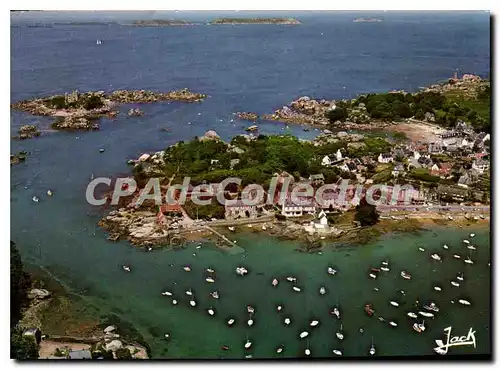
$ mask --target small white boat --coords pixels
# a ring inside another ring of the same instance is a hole
[[[194,295],[193,294],[190,288],[188,291],[187,289],[186,293],[185,291],[186,295],[190,296]]]
[[[441,287],[437,286],[434,286],[434,290],[438,291],[442,291]]]
[[[385,272],[391,271],[390,270],[390,269],[386,267],[381,267],[380,269]]]
[[[465,242],[463,243],[470,244],[470,241],[466,239],[462,241]]]
[[[384,261],[383,260],[382,265],[387,266],[388,266],[388,262],[387,261]]]
[[[247,311],[249,314],[253,314],[255,311],[255,309],[250,305],[247,306]]]
[[[419,311],[419,314],[425,317],[434,317],[434,314],[429,312],[421,311]]]
[[[400,305],[398,303],[394,301],[390,301],[390,304],[393,306],[397,307]]]
[[[339,340],[343,340],[344,336],[342,332],[342,325],[341,323],[340,331],[338,332],[336,332],[336,336]]]
[[[333,313],[336,317],[337,316],[338,319],[340,319],[340,313],[338,308],[336,306],[333,311]]]
[[[299,287],[293,286],[293,290],[296,292],[300,292],[301,290]]]
[[[389,324],[394,327],[398,326],[397,325],[397,323],[393,321],[390,321]]]
[[[249,349],[251,347],[252,343],[251,341],[247,340],[244,346],[246,348],[244,349]]]
[[[278,283],[278,279],[274,278],[276,279],[273,279],[272,284],[275,288],[277,286],[279,282]]]
[[[247,320],[247,324],[249,327],[253,326],[254,321],[253,320],[252,318],[251,318]]]
[[[211,307],[207,310],[209,314],[209,315],[213,316],[215,313],[214,309]]]
[[[228,320],[227,323],[229,326],[233,325],[235,321],[236,320],[232,318]]]
[[[214,273],[216,271],[210,268],[207,268],[206,271],[210,273]]]
[[[449,249],[448,245],[444,244],[443,247],[445,249]]]
[[[372,339],[372,343],[371,347],[369,351],[369,353],[372,357],[376,352],[376,350],[373,343],[373,337]]]
[[[48,190],[47,193],[48,196],[52,196],[53,194],[51,190]]]
[[[278,304],[277,309],[278,312],[282,310],[282,306],[280,304],[279,306]]]
[[[375,286],[374,291],[378,291],[377,292],[380,290],[378,289],[380,288],[376,287]]]
[[[162,295],[165,296],[172,296],[173,294],[172,293],[168,291],[166,291],[162,292]]]
[[[291,319],[287,317],[287,318],[284,319],[284,323],[287,325],[289,325],[291,323]]]
[[[455,254],[452,256],[456,259],[461,259],[461,256],[457,254]]]
[[[301,332],[299,336],[300,338],[304,338],[308,336],[310,334],[306,331],[302,331],[304,332]]]
[[[100,40],[96,40],[96,44],[99,45],[103,44],[102,43],[102,41]]]
[[[412,318],[416,318],[418,317],[417,314],[413,313],[414,312],[410,312],[406,314],[408,315],[408,316]]]
[[[467,246],[467,248],[471,250],[476,250],[476,247],[472,245]]]
[[[35,196],[33,196],[32,199],[33,201],[38,203],[39,202],[39,198]]]
[[[338,350],[334,349],[336,350],[333,350],[333,353],[338,356],[342,356],[342,351]]]
[[[426,250],[424,248],[420,247],[419,246],[419,251],[423,252]]]
[[[295,282],[297,279],[294,277],[288,276],[290,277],[286,277],[286,280],[290,282]]]
[[[235,230],[235,227],[229,226],[228,229],[232,232],[236,231]]]
[[[246,268],[242,267],[237,267],[236,269],[236,273],[239,275],[243,276],[247,274],[248,272],[248,270]]]
[[[475,237],[475,233],[471,233],[469,236],[472,238]]]
[[[213,291],[215,292],[210,293],[211,296],[216,299],[219,299],[219,296],[218,291]]]
[[[183,267],[183,270],[187,272],[190,272],[191,270],[192,269],[188,266],[184,266],[186,267]]]
[[[459,299],[459,303],[465,305],[470,305],[472,304],[468,301],[463,299]]]
[[[431,258],[438,261],[441,261],[441,257],[437,254],[435,253],[431,255]]]
[[[211,277],[207,277],[206,280],[208,283],[213,283],[216,281]]]
[[[319,323],[319,321],[317,320],[313,320],[312,322],[311,320],[310,326],[313,327],[317,326]]]
[[[245,358],[248,359],[253,357],[250,353],[249,355],[245,355]]]
[[[177,305],[178,301],[177,303],[177,300],[173,299],[172,302],[173,305]]]
[[[375,274],[371,273],[369,275],[370,278],[374,279],[378,278],[377,277]]]
[[[440,310],[434,302],[432,302],[428,305],[424,305],[423,307],[424,309],[436,312],[440,312],[438,311]]]
[[[197,248],[195,249],[199,249],[203,246],[199,245],[195,247]]]
[[[454,287],[458,287],[461,285],[459,283],[455,281],[451,281],[451,285],[456,286]]]
[[[463,261],[468,264],[473,264],[473,261],[469,258],[471,257],[466,257],[468,258]]]
[[[423,321],[422,323],[418,324],[420,323],[415,323],[413,324],[413,328],[416,332],[421,333],[424,331],[425,331],[425,326]]]
[[[323,295],[326,293],[326,289],[323,287],[321,287],[319,291],[320,294]]]
[[[337,272],[336,270],[331,267],[329,267],[328,266],[327,273],[331,275],[335,275]]]
[[[280,345],[277,349],[276,351],[278,354],[283,352],[284,346],[282,345]]]
[[[409,280],[411,279],[411,274],[407,273],[406,271],[402,271],[400,274],[402,278]]]
[[[131,271],[131,268],[129,266],[125,265],[121,267],[126,271],[129,272]]]
[[[195,307],[196,305],[196,303],[194,299],[191,299],[190,302],[190,306]]]
[[[462,281],[464,280],[463,275],[463,273],[460,274],[456,276],[457,280]]]

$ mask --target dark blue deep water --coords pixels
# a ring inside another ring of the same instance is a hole
[[[149,89],[163,91],[187,87],[211,96],[200,104],[161,103],[141,106],[147,115],[130,119],[124,114],[115,121],[102,121],[100,132],[51,132],[49,119],[12,111],[11,132],[13,136],[21,124],[36,123],[42,128],[42,137],[26,141],[11,141],[11,152],[25,150],[31,153],[26,162],[11,169],[11,239],[17,242],[26,261],[44,267],[74,292],[85,290],[82,296],[106,313],[120,309],[123,318],[132,322],[150,343],[154,357],[219,357],[222,343],[235,347],[227,356],[243,358],[243,342],[248,334],[255,340],[254,357],[273,357],[275,345],[286,343],[288,358],[300,355],[308,343],[315,357],[331,356],[331,349],[342,346],[346,356],[366,355],[373,335],[380,355],[432,355],[433,339],[442,338],[442,329],[451,324],[464,335],[472,323],[478,331],[478,348],[457,348],[455,352],[489,352],[489,233],[477,231],[477,263],[465,271],[468,281],[461,290],[434,295],[429,287],[437,280],[452,278],[465,267],[447,258],[441,268],[428,265],[428,256],[415,251],[418,244],[427,244],[428,249],[440,250],[444,242],[463,253],[461,241],[467,234],[467,230],[436,230],[417,237],[390,235],[375,244],[347,252],[332,247],[321,256],[293,253],[295,246],[264,237],[239,237],[239,245],[247,249],[249,264],[263,275],[250,276],[243,283],[234,278],[233,268],[242,262],[240,255],[227,255],[208,245],[193,259],[193,248],[177,253],[164,250],[146,254],[123,242],[109,243],[99,228],[94,236],[94,226],[102,212],[85,203],[85,188],[91,176],[127,174],[126,160],[147,151],[159,150],[179,140],[186,140],[213,128],[225,139],[244,132],[244,122],[230,123],[234,111],[268,113],[302,95],[332,98],[349,98],[365,92],[403,89],[412,91],[451,76],[456,71],[490,77],[490,21],[488,13],[305,13],[262,14],[258,16],[294,16],[303,22],[302,26],[258,25],[137,28],[125,25],[133,19],[171,18],[206,21],[222,15],[243,16],[256,13],[204,13],[182,12],[89,13],[48,12],[11,14],[11,101],[79,90]],[[412,331],[402,309],[397,315],[385,304],[401,287],[408,291],[408,309],[414,298],[435,299],[444,311],[423,337]],[[220,270],[220,314],[235,314],[242,321],[246,304],[253,303],[259,310],[253,330],[243,328],[226,329],[223,316],[210,320],[202,310],[208,303],[208,287],[203,283],[202,270],[210,265]],[[381,285],[381,296],[371,296],[374,286],[367,283],[365,269],[387,257],[395,261],[394,274]],[[298,296],[284,290],[274,295],[268,284],[274,275],[296,273],[310,289]],[[401,324],[393,330],[363,315],[362,306],[368,300],[376,301]],[[275,317],[273,297],[289,302],[296,324],[288,333]],[[346,338],[341,346],[333,335],[338,323],[327,316],[327,308],[339,302],[344,309]],[[341,270],[330,295],[321,301],[316,290],[320,283],[330,283],[323,272],[330,262]],[[322,324],[307,344],[296,337],[312,316],[320,318]],[[200,290],[200,310],[189,309],[182,289],[190,287]],[[165,288],[175,289],[182,303],[174,308],[159,294]],[[476,304],[466,312],[449,303],[460,296],[471,297]],[[263,134],[282,133],[283,123],[259,122]],[[396,271],[405,268],[412,271],[417,280],[403,287]],[[65,25],[61,22],[92,20],[118,23],[100,25]],[[371,15],[385,20],[380,23],[352,23],[353,18]],[[187,278],[179,269],[181,264],[192,263],[198,270]],[[304,132],[298,127],[290,127],[297,136],[312,137],[316,132]],[[131,263],[135,272],[124,275],[120,265]],[[166,343],[161,333],[170,332],[173,341]],[[42,198],[38,204],[30,201],[34,194]],[[47,188],[54,192],[52,199],[46,196]],[[365,326],[365,335],[357,333],[360,326]],[[172,132],[161,132],[160,127],[170,127]],[[176,288],[171,281],[182,281]],[[174,261],[177,268],[167,267]]]

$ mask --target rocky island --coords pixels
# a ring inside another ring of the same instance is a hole
[[[35,125],[24,125],[22,126],[21,126],[18,132],[18,136],[13,137],[16,139],[24,140],[25,139],[29,139],[40,136],[40,132],[37,126]]]
[[[194,23],[184,20],[163,20],[157,19],[159,20],[137,20],[135,21],[130,25],[140,27],[159,27],[180,26],[189,26],[196,25],[196,23]]]
[[[195,93],[186,88],[172,91],[164,93],[145,90],[119,90],[108,93],[102,91],[81,93],[76,90],[71,93],[29,100],[25,100],[12,104],[11,108],[27,112],[34,115],[45,116],[51,116],[56,118],[52,126],[54,129],[63,130],[98,130],[99,126],[98,119],[102,117],[114,117],[118,115],[118,104],[131,103],[152,103],[162,101],[199,102],[206,98],[207,94]],[[135,108],[134,115],[141,115],[141,111]]]
[[[293,25],[297,25],[302,23],[296,19],[292,18],[219,18],[210,22],[209,24],[214,25],[229,24],[233,25],[240,24],[274,24]]]
[[[358,19],[354,19],[353,22],[358,23],[376,23],[384,21],[382,19],[374,18],[356,18]]]

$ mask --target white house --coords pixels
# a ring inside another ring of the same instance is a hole
[[[479,159],[480,160],[475,160],[472,165],[472,169],[478,170],[477,171],[481,174],[485,173],[483,172],[489,169],[489,162],[485,160]]]
[[[299,217],[305,214],[314,214],[316,210],[315,203],[313,198],[308,201],[307,202],[305,198],[301,198],[301,204],[296,204],[291,201],[291,199],[287,199],[284,203],[283,201],[281,214],[287,217]]]
[[[322,166],[330,166],[332,162],[328,156],[324,156],[322,160]]]
[[[393,156],[390,154],[381,154],[383,153],[379,154],[378,161],[380,163],[392,163],[394,160]]]
[[[342,171],[349,172],[350,172],[350,170],[347,164],[347,163],[344,162],[336,165],[334,166],[338,168]]]
[[[328,220],[326,214],[323,210],[320,210],[320,211],[315,220],[310,222],[310,224],[304,226],[304,228],[307,232],[311,234],[318,233],[327,233],[331,230],[328,224]]]
[[[336,153],[336,160],[338,161],[342,160],[342,155],[340,151],[340,149],[338,149]]]

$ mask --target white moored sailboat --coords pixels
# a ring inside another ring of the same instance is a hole
[[[326,291],[325,287],[321,287],[319,291],[320,294],[323,295],[327,292]]]
[[[310,334],[306,331],[302,331],[304,332],[301,332],[299,336],[300,338],[304,338],[308,336]]]
[[[470,305],[472,304],[468,301],[464,299],[459,299],[459,303],[463,305]]]
[[[344,336],[342,330],[342,324],[341,324],[339,332],[336,332],[336,336],[339,340],[343,340]]]
[[[440,255],[439,255],[436,253],[435,253],[431,255],[431,258],[438,261],[441,261],[441,259]]]
[[[342,351],[340,350],[335,350],[337,349],[333,350],[333,353],[338,356],[342,356]]]
[[[369,353],[371,356],[375,355],[376,351],[375,346],[374,348],[373,338],[372,336],[372,342],[371,347],[369,351]]]
[[[423,323],[415,323],[413,324],[413,328],[416,332],[421,333],[426,330],[425,329],[424,321],[421,322]]]
[[[319,321],[317,320],[312,320],[310,324],[311,327],[314,327],[318,325],[319,323]]]
[[[327,273],[331,275],[335,275],[337,272],[334,268],[330,267],[327,268]]]
[[[459,283],[455,281],[451,281],[451,285],[456,286],[454,287],[458,287],[461,285]]]
[[[277,278],[273,279],[272,284],[275,288],[278,284],[279,283],[277,279],[275,279]]]
[[[408,315],[408,316],[415,319],[416,317],[417,319],[417,315],[415,313],[411,312],[410,312],[406,314]]]

